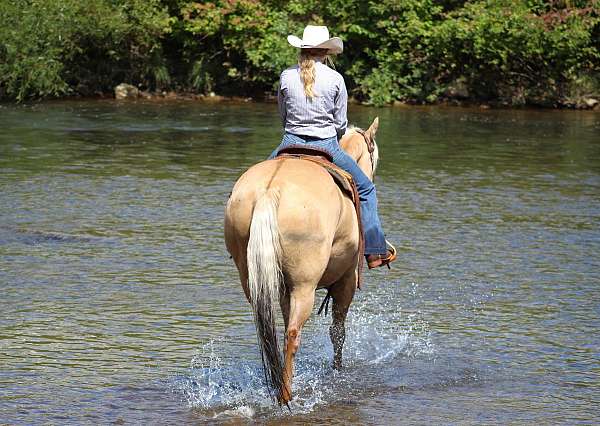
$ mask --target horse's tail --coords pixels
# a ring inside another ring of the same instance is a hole
[[[248,281],[250,297],[259,344],[261,351],[263,367],[268,388],[278,396],[283,390],[283,362],[277,339],[275,311],[279,296],[283,288],[283,278],[280,265],[281,249],[277,219],[277,211],[279,203],[279,191],[275,189],[269,189],[259,196],[254,209],[251,223],[249,240],[247,249]]]

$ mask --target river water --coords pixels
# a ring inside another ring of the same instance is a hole
[[[249,166],[267,156],[281,137],[274,104],[122,103],[112,101],[74,101],[0,107],[0,424],[431,424],[464,424],[599,423],[600,414],[600,114],[594,112],[485,110],[456,108],[350,108],[352,122],[365,128],[378,115],[381,162],[377,178],[380,212],[387,236],[401,251],[391,270],[368,271],[349,315],[344,370],[331,371],[332,350],[327,331],[330,318],[311,317],[299,352],[291,411],[273,406],[264,386],[251,314],[224,246],[222,228],[224,204],[237,177]]]

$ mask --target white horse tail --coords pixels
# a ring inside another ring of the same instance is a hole
[[[277,219],[277,211],[279,203],[279,191],[275,189],[270,189],[259,195],[255,205],[251,222],[249,240],[247,249],[248,281],[250,297],[261,355],[266,382],[271,392],[280,395],[283,389],[283,362],[277,338],[275,309],[283,286],[283,278],[280,265],[281,249]]]

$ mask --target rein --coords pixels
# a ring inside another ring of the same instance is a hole
[[[355,128],[354,130],[358,133],[362,135],[368,150],[370,156],[370,160],[372,169],[372,175],[374,172],[374,156],[373,158],[375,147],[375,142],[367,135],[365,131],[361,129]]]

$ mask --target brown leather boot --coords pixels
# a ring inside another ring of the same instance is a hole
[[[371,254],[366,256],[368,267],[370,269],[386,265],[390,268],[389,264],[397,258],[397,254],[395,249],[388,249],[385,254]]]

